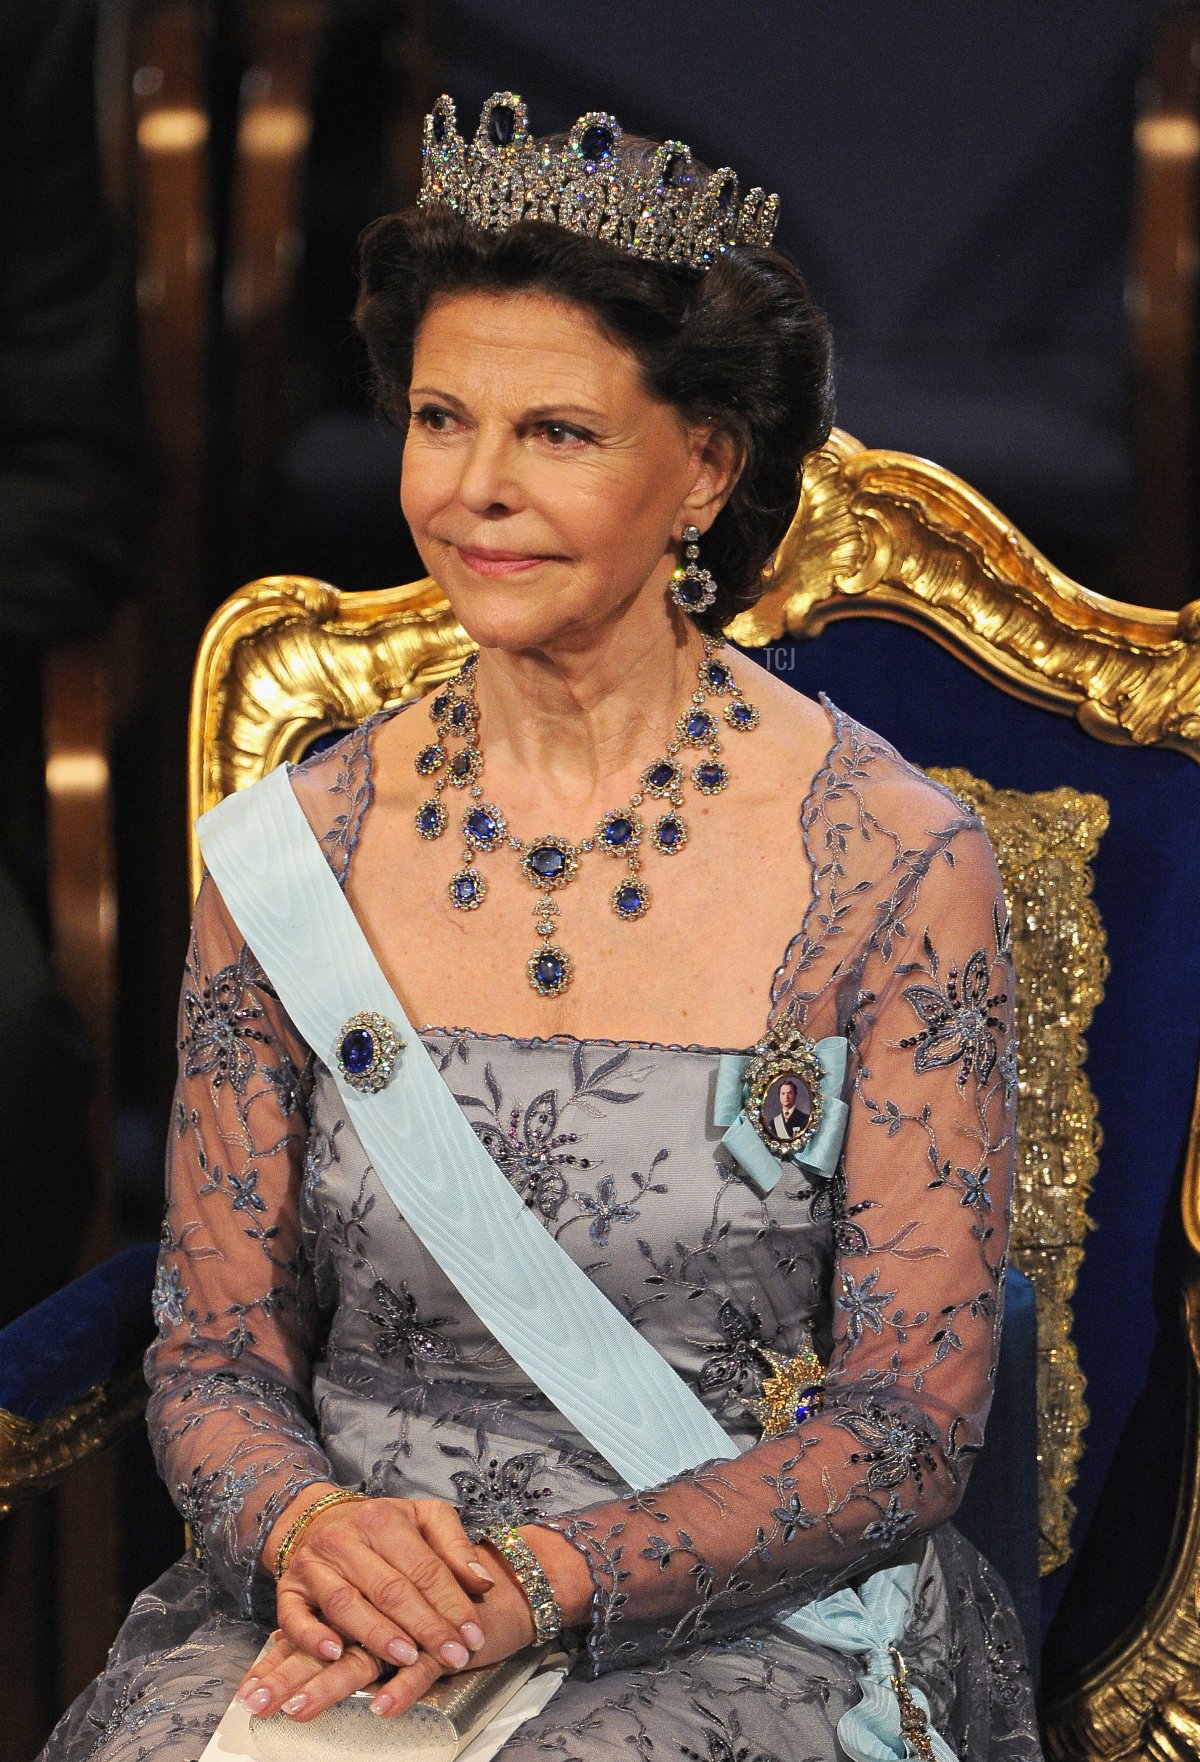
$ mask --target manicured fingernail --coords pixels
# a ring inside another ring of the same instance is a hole
[[[238,1699],[245,1700],[259,1682],[261,1678],[256,1674],[251,1674],[243,1682],[238,1692]]]
[[[335,1661],[342,1657],[343,1647],[338,1641],[331,1639],[324,1639],[318,1643],[317,1650],[318,1656],[329,1661]]]
[[[283,1714],[290,1716],[296,1715],[309,1705],[309,1698],[306,1694],[298,1693],[282,1704],[281,1710]]]
[[[470,1562],[469,1570],[479,1583],[488,1587],[494,1587],[496,1581],[493,1575],[480,1562]]]
[[[460,1630],[471,1651],[476,1652],[483,1648],[485,1637],[483,1631],[474,1621],[461,1624]]]
[[[379,1693],[370,1704],[370,1711],[377,1715],[385,1715],[390,1712],[395,1703],[393,1697],[386,1693]]]
[[[252,1712],[262,1713],[269,1707],[272,1699],[271,1691],[265,1687],[257,1689],[245,1699],[245,1703]]]
[[[388,1656],[398,1663],[407,1666],[414,1664],[417,1660],[418,1654],[417,1648],[405,1640],[397,1639],[388,1644],[387,1651]]]
[[[469,1662],[470,1655],[465,1647],[455,1642],[448,1642],[440,1648],[438,1655],[442,1661],[450,1667],[456,1669],[464,1668]]]

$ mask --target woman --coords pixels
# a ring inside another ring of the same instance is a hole
[[[686,148],[624,140],[611,117],[585,116],[564,141],[533,143],[518,99],[496,94],[467,147],[444,99],[427,122],[423,206],[380,222],[364,240],[359,317],[385,406],[408,426],[401,496],[418,548],[480,652],[431,708],[379,714],[288,782],[383,974],[473,1131],[558,1254],[568,1257],[720,1423],[739,1455],[702,1463],[637,1496],[475,1314],[390,1199],[351,1122],[348,1095],[413,1057],[352,1018],[335,1058],[305,1043],[210,875],[201,890],[183,989],[180,1074],[150,1369],[152,1430],[163,1472],[201,1548],[136,1602],[105,1675],[60,1724],[47,1758],[195,1757],[232,1695],[303,1724],[366,1682],[380,1715],[400,1714],[439,1675],[504,1657],[560,1626],[581,1652],[567,1682],[504,1755],[773,1757],[839,1757],[864,1687],[862,1660],[819,1637],[836,1590],[907,1572],[900,1697],[913,1753],[948,1744],[962,1757],[1039,1755],[1027,1673],[1012,1607],[994,1574],[948,1524],[983,1433],[997,1348],[1013,1162],[1012,970],[997,872],[979,822],[842,711],[809,700],[719,646],[719,629],[761,590],[761,571],[794,515],[802,460],[831,424],[828,335],[794,267],[768,247],[774,204],[692,164]],[[782,1145],[770,1122],[785,1084],[812,1113]],[[249,1669],[276,1620],[282,1632],[263,1663]]]

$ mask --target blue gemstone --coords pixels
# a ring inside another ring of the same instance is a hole
[[[451,770],[456,777],[461,778],[469,775],[472,767],[472,755],[469,751],[465,750],[456,754],[451,762]]]
[[[474,876],[463,874],[454,878],[453,886],[455,899],[461,904],[472,904],[478,896],[478,883]]]
[[[437,830],[439,826],[440,816],[437,806],[430,804],[419,809],[416,818],[417,829],[423,833],[431,833]]]
[[[641,888],[634,884],[624,884],[617,891],[615,901],[618,912],[624,915],[636,916],[640,914],[644,906],[644,898]]]
[[[434,141],[440,145],[446,140],[447,129],[445,118],[440,111],[436,111],[433,116],[432,123],[432,133]]]
[[[670,155],[667,159],[662,172],[662,182],[664,186],[671,187],[682,181],[682,176],[686,163],[683,155],[676,153]]]
[[[528,863],[533,872],[542,879],[551,880],[560,878],[567,868],[567,857],[562,851],[552,846],[538,846],[529,853]]]
[[[753,719],[753,713],[750,707],[743,703],[737,702],[731,706],[729,714],[732,721],[742,725],[749,724]]]
[[[666,789],[676,780],[677,774],[676,767],[665,761],[661,761],[651,767],[647,774],[647,781],[650,786],[656,789]]]
[[[545,990],[551,990],[559,988],[565,980],[565,969],[563,961],[556,955],[544,951],[535,958],[533,969],[535,979],[538,986]]]
[[[422,749],[416,760],[416,769],[420,775],[428,775],[436,771],[442,762],[445,756],[443,749],[437,745],[430,745]]]
[[[476,808],[467,816],[466,827],[471,836],[481,842],[490,842],[495,839],[499,831],[498,823],[486,809]]]
[[[607,823],[601,835],[603,842],[612,847],[622,847],[630,841],[634,834],[634,825],[627,817],[617,817]]]
[[[469,719],[469,706],[465,701],[459,700],[453,703],[450,713],[449,720],[452,727],[461,728],[466,725]]]
[[[584,159],[594,163],[606,159],[612,154],[614,147],[614,137],[611,129],[605,125],[595,124],[586,130],[580,141],[580,150]]]
[[[487,130],[488,137],[492,145],[500,148],[509,147],[514,137],[516,120],[515,113],[510,106],[501,105],[493,108],[490,114]]]
[[[345,1035],[340,1045],[340,1057],[345,1068],[351,1075],[359,1075],[371,1068],[376,1056],[376,1038],[365,1028],[356,1028]]]
[[[443,716],[449,708],[453,700],[449,693],[441,693],[434,698],[431,708],[431,712],[436,719]]]
[[[707,676],[708,682],[713,690],[722,691],[726,689],[731,682],[731,675],[728,669],[722,664],[718,662],[710,662],[707,669]]]
[[[808,1417],[812,1411],[812,1405],[811,1400],[806,1400],[802,1399],[798,1404],[795,1411],[795,1422],[800,1423]]]
[[[734,199],[736,191],[736,182],[731,178],[727,178],[720,188],[717,202],[718,210],[723,213],[727,211]]]
[[[679,823],[672,818],[666,818],[659,824],[656,835],[658,843],[665,848],[674,849],[682,840],[682,829]]]
[[[703,711],[697,711],[688,716],[685,726],[688,737],[694,739],[705,739],[712,733],[712,720],[708,713]]]
[[[725,782],[725,772],[723,766],[715,763],[706,763],[698,766],[695,773],[695,780],[702,789],[717,789]]]
[[[704,584],[695,577],[685,575],[678,581],[676,589],[679,598],[687,605],[699,604],[704,592]]]

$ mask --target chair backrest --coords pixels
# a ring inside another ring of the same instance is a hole
[[[1042,1362],[1039,1406],[1044,1614],[1055,1619],[1044,1668],[1060,1689],[1050,1728],[1056,1754],[1112,1754],[1172,1682],[1200,1554],[1200,1522],[1175,1547],[1175,1578],[1154,1591],[1172,1547],[1170,1519],[1181,1485],[1190,1511],[1197,1454],[1185,1397],[1194,1376],[1177,1315],[1180,1286],[1192,1278],[1200,1232],[1200,1096],[1200,605],[1175,615],[1105,601],[1060,574],[970,487],[929,462],[867,449],[838,433],[807,465],[803,499],[764,598],[729,631],[753,657],[810,693],[820,688],[919,763],[935,768],[982,813],[997,849],[1016,929],[1022,1047],[1021,1156],[1013,1256],[1037,1289]],[[236,593],[212,620],[197,662],[192,709],[190,767],[192,815],[377,709],[422,694],[457,668],[471,645],[433,582],[352,595],[307,578],[273,577]],[[1092,1663],[1130,1624],[1155,1636],[1117,1645],[1101,1667]]]

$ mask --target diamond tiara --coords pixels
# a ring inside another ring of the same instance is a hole
[[[484,104],[473,140],[466,144],[458,131],[454,101],[442,94],[424,121],[420,204],[448,206],[480,229],[497,233],[524,219],[551,222],[581,235],[607,241],[637,257],[704,270],[733,245],[769,246],[778,221],[779,198],[755,186],[740,201],[737,174],[725,166],[702,178],[694,173],[690,148],[676,140],[662,142],[646,171],[621,154],[622,129],[609,113],[590,112],[576,120],[561,147],[537,141],[530,135],[526,106],[518,94],[497,91]]]

